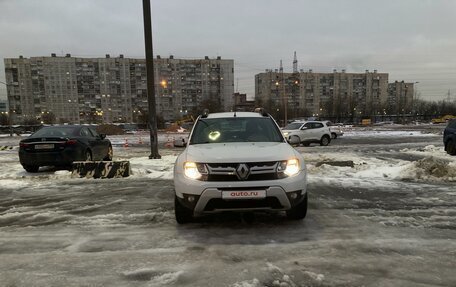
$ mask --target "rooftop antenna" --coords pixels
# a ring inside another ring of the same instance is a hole
[[[298,63],[297,59],[296,50],[294,53],[293,68],[293,73],[297,73],[298,71]]]

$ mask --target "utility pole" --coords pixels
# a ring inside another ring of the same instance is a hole
[[[284,126],[288,125],[287,124],[287,109],[288,103],[285,92],[285,81],[283,69],[282,60],[280,60],[280,68],[279,70],[281,74],[282,80],[282,93],[283,97],[284,115]]]
[[[158,151],[157,124],[156,110],[155,93],[154,75],[153,54],[152,33],[151,10],[150,4],[150,0],[143,0],[143,10],[144,30],[145,42],[146,62],[147,84],[148,111],[149,115],[150,140],[151,150],[151,154],[149,155],[149,159],[160,159],[161,157]]]

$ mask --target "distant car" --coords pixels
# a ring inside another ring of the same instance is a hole
[[[322,121],[329,127],[331,134],[331,138],[334,139],[335,139],[339,137],[343,136],[344,132],[342,128],[342,124],[337,124],[333,123],[330,121]]]
[[[456,155],[456,119],[451,121],[450,121],[444,131],[443,138],[443,139],[445,150],[448,154],[452,155]]]
[[[329,128],[325,122],[317,121],[296,121],[289,124],[283,128],[282,132],[286,139],[290,141],[295,138],[304,145],[308,145],[311,143],[318,143],[322,146],[326,146],[330,143],[331,139],[331,133]]]
[[[20,163],[27,172],[37,172],[40,166],[60,166],[64,167],[69,166],[75,161],[82,161],[103,160],[108,161],[112,160],[113,155],[113,151],[111,143],[104,134],[98,134],[94,128],[89,126],[64,125],[58,126],[50,126],[44,127],[28,137],[20,141],[19,154]]]

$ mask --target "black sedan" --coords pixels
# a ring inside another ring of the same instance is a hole
[[[94,127],[89,126],[67,125],[62,125],[58,126],[50,126],[42,128],[27,138],[20,141],[19,156],[20,162],[24,169],[29,172],[37,172],[40,166],[49,166],[66,167],[71,165],[73,161],[82,161],[103,160],[108,161],[112,160],[113,152],[111,143],[104,134],[98,134]]]
[[[444,131],[444,133],[443,140],[446,152],[451,155],[456,155],[456,120],[451,120],[448,124]]]

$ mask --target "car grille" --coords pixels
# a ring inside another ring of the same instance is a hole
[[[267,197],[263,199],[247,199],[231,200],[231,201],[218,198],[214,198],[209,201],[206,206],[204,210],[207,211],[213,211],[219,209],[229,209],[227,210],[236,209],[250,209],[254,208],[277,209],[282,209],[283,207],[279,201],[276,197]]]
[[[253,163],[214,163],[206,164],[207,170],[207,181],[247,181],[270,180],[274,180],[279,178],[277,173],[277,169],[279,164],[278,162],[255,162]]]

